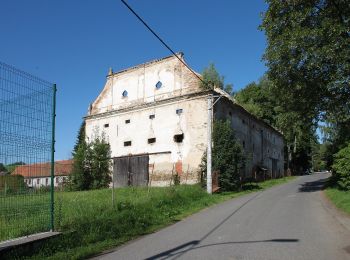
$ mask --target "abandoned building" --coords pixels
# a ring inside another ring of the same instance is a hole
[[[222,96],[214,107],[213,120],[222,119],[230,120],[232,127],[248,158],[246,166],[242,171],[242,178],[255,177],[261,173],[272,178],[282,176],[284,171],[284,142],[282,134],[269,125],[253,116],[240,106],[225,92],[219,89],[211,90],[204,90],[200,85],[199,79],[194,75],[174,56],[169,56],[114,73],[111,69],[108,74],[106,84],[97,98],[89,107],[88,114],[85,118],[86,124],[86,136],[89,142],[96,135],[104,134],[111,147],[111,152],[114,159],[113,180],[115,186],[139,185],[165,186],[171,183],[175,174],[179,175],[182,183],[194,183],[199,181],[200,163],[207,146],[208,95]],[[179,57],[184,61],[183,53],[179,53]]]

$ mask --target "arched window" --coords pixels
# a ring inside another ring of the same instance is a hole
[[[128,95],[128,93],[125,89],[122,93],[122,97],[127,97]]]

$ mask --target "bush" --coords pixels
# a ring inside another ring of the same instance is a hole
[[[27,186],[25,185],[23,176],[19,175],[3,175],[5,176],[0,176],[0,194],[5,194],[3,195],[12,194],[20,193],[26,190],[27,190]]]
[[[350,190],[350,142],[347,146],[334,155],[334,162],[332,166],[332,168],[334,172],[333,177],[334,177],[337,184],[341,189],[346,190]]]

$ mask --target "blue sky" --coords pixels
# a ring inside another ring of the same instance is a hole
[[[48,81],[56,83],[58,87],[57,102],[56,159],[66,159],[70,157],[79,127],[90,103],[95,99],[103,87],[109,66],[115,71],[169,55],[169,51],[162,46],[129,11],[119,0],[79,1],[62,0],[58,1],[36,0],[27,1],[21,0],[2,0],[0,7],[0,60]],[[226,83],[233,83],[235,91],[260,78],[266,70],[262,57],[266,44],[264,33],[258,30],[261,19],[260,15],[267,7],[263,1],[255,0],[246,1],[212,0],[191,1],[187,0],[168,1],[162,0],[129,0],[127,1],[174,50],[184,52],[187,63],[196,71],[201,72],[210,62],[214,62],[219,72],[224,75]]]

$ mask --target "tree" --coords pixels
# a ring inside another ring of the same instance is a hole
[[[93,180],[91,171],[92,167],[92,150],[91,145],[83,141],[77,147],[75,152],[73,152],[73,166],[71,175],[69,177],[69,185],[70,189],[75,190],[87,190],[91,188]]]
[[[322,128],[324,139],[324,143],[326,144],[324,153],[326,158],[325,159],[328,170],[333,163],[333,155],[342,149],[346,147],[347,143],[350,142],[350,119],[342,122],[338,122],[330,116],[328,116],[328,120],[324,126],[323,124]]]
[[[72,153],[74,162],[73,167],[72,173],[69,180],[69,185],[72,190],[81,190],[96,189],[108,187],[111,180],[110,173],[111,164],[110,160],[111,154],[110,146],[106,140],[104,133],[100,136],[96,132],[94,139],[90,142],[86,142],[85,139],[79,139],[79,137],[85,135],[85,131],[81,128],[78,135],[77,141],[77,145]]]
[[[275,84],[275,91],[284,102],[285,110],[296,112],[309,121],[315,120],[329,114],[336,115],[337,121],[342,122],[348,119],[350,114],[350,6],[348,0],[299,0],[291,1],[267,0],[269,6],[264,15],[261,27],[265,32],[268,43],[264,57],[267,63],[269,77]]]
[[[103,133],[101,137],[97,136],[92,143],[92,151],[91,172],[91,176],[93,181],[92,184],[92,188],[95,189],[108,187],[108,186],[111,181],[110,171],[111,165],[111,152],[109,142],[108,144],[106,140],[104,134]]]
[[[219,171],[219,184],[222,191],[229,191],[238,190],[241,185],[241,170],[245,164],[245,158],[242,147],[236,139],[233,129],[232,129],[229,121],[214,121],[213,136],[212,163],[212,167],[214,171]],[[206,154],[204,154],[201,166],[202,172],[206,174]]]
[[[214,89],[214,87],[222,89],[231,95],[233,91],[233,85],[231,84],[224,84],[224,76],[221,76],[216,69],[214,64],[210,63],[208,67],[207,67],[203,70],[202,75],[203,82],[201,82],[201,87],[204,89],[211,90],[209,89]]]
[[[0,163],[0,172],[7,172],[7,170],[3,163]]]
[[[21,165],[25,165],[25,163],[21,161],[13,163],[12,163],[5,166],[7,170],[8,173],[12,173],[15,169],[16,167]]]
[[[242,105],[246,110],[254,115],[260,119],[266,122],[271,125],[276,126],[276,119],[277,113],[276,109],[278,109],[277,101],[278,101],[271,90],[273,82],[268,79],[267,75],[264,75],[257,83],[253,82],[249,84],[244,88],[237,92],[234,97],[238,104]]]
[[[75,145],[73,149],[73,153],[76,152],[77,152],[79,145],[86,141],[85,126],[86,126],[85,119],[81,124],[77,137],[77,139]]]
[[[311,147],[312,143],[315,138],[316,127],[312,121],[305,120],[302,114],[288,110],[284,106],[284,99],[281,99],[275,92],[275,86],[273,81],[269,79],[268,75],[264,75],[257,83],[253,82],[249,84],[238,92],[234,96],[237,103],[244,107],[248,111],[260,119],[271,125],[282,132],[285,138],[286,147],[289,147],[290,154],[292,159],[289,165],[294,174],[299,174],[307,169],[311,167],[312,150]],[[290,157],[286,153],[285,158]]]
[[[350,142],[346,147],[340,150],[334,157],[334,163],[332,167],[334,171],[334,176],[340,188],[344,190],[350,190]]]

